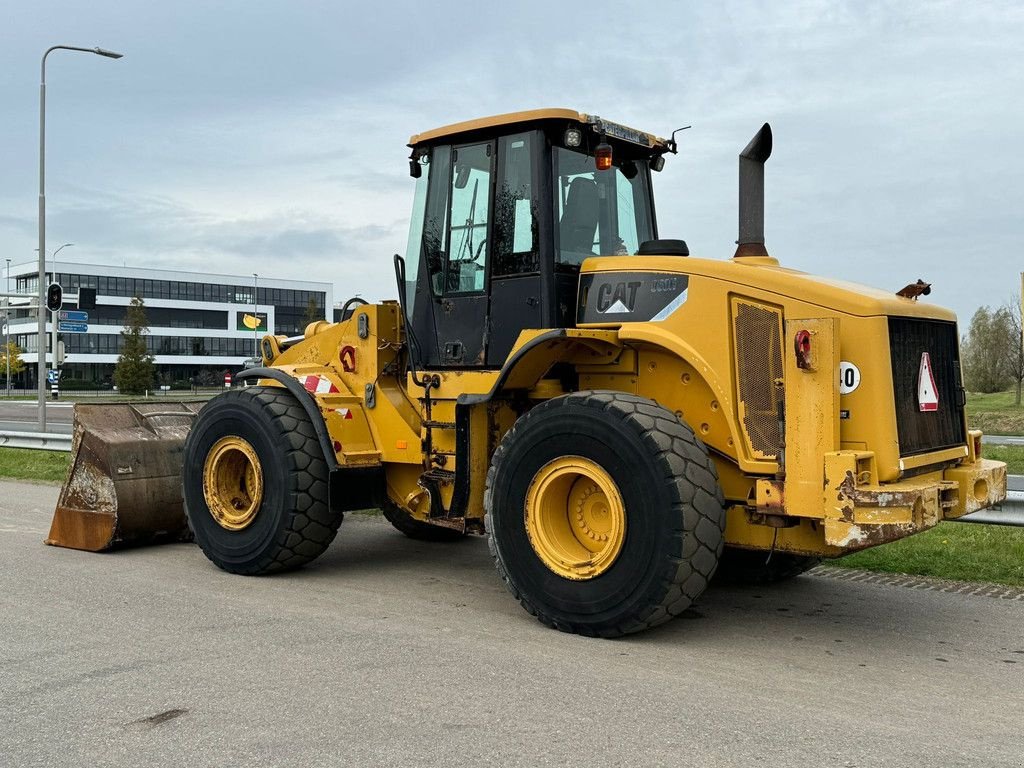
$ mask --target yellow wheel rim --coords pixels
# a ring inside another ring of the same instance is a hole
[[[544,564],[553,572],[568,579],[585,580],[599,576],[610,568],[620,553],[625,539],[625,508],[619,489],[609,474],[595,462],[579,456],[569,456],[556,459],[543,466],[535,475],[527,491],[525,509],[526,531],[533,549]]]
[[[242,530],[251,524],[261,504],[263,493],[263,479],[260,461],[251,444],[236,435],[220,438],[210,449],[204,465],[203,480],[204,497],[213,518],[223,528],[233,531]]]

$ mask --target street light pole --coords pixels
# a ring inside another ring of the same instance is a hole
[[[253,272],[254,281],[254,296],[253,294],[254,308],[254,361],[259,355],[259,339],[258,335],[259,325],[257,299],[258,274]]]
[[[40,97],[39,179],[38,218],[38,289],[39,305],[37,313],[37,364],[38,430],[45,433],[46,425],[46,391],[46,332],[45,297],[46,291],[45,278],[45,69],[47,56],[54,50],[67,50],[91,53],[118,60],[122,54],[99,48],[86,48],[62,45],[49,47],[44,53],[41,62]],[[54,363],[56,360],[56,349],[54,349]]]
[[[10,300],[10,267],[11,259],[6,257],[6,272],[5,270],[6,283],[5,292],[9,295],[5,297],[5,313],[4,317],[6,334],[6,344],[5,349],[6,371],[5,381],[6,387],[6,397],[10,399]]]

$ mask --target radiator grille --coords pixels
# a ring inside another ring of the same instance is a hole
[[[771,307],[737,299],[733,303],[736,362],[741,422],[751,451],[759,458],[776,458],[780,442],[777,397],[774,381],[783,377],[781,341],[781,312]]]
[[[900,455],[907,456],[963,445],[966,441],[957,331],[955,323],[942,321],[893,317],[888,320],[896,416]],[[918,401],[918,387],[922,355],[928,353],[935,380],[939,403],[937,411],[921,412]]]

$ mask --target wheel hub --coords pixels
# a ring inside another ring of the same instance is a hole
[[[263,476],[259,458],[251,444],[242,438],[235,436],[225,436],[214,443],[206,457],[203,473],[203,490],[205,500],[212,516],[221,527],[231,531],[243,530],[252,523],[261,504],[263,495]]]
[[[625,539],[625,508],[620,492],[612,477],[597,462],[578,456],[555,458],[536,473],[527,491],[525,510],[526,531],[533,549],[544,565],[560,576],[576,580],[591,579],[607,571],[619,556]]]

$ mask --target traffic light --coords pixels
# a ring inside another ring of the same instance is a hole
[[[48,310],[56,312],[62,308],[62,288],[58,283],[54,282],[48,286],[46,294],[46,306]]]
[[[85,287],[79,289],[78,308],[80,310],[90,310],[96,308],[96,288],[83,288]]]

